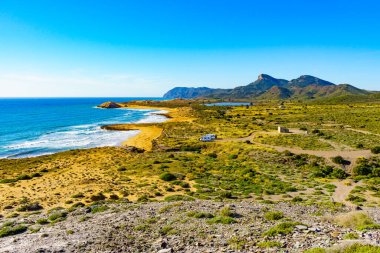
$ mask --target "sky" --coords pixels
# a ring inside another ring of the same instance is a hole
[[[305,0],[158,0],[83,0],[79,1],[69,0],[0,0],[0,97],[160,97],[168,90],[176,86],[230,88],[247,84],[255,80],[261,72],[278,78],[293,79],[305,74],[313,75],[337,84],[348,83],[364,89],[380,90],[380,2],[373,0],[352,1],[332,0],[309,1]]]

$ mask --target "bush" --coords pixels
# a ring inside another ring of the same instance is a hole
[[[67,213],[65,212],[56,212],[52,214],[48,217],[48,220],[52,221],[50,222],[55,222],[64,220],[67,216]]]
[[[346,199],[346,200],[351,202],[356,203],[366,202],[366,199],[363,198],[359,196],[351,194],[349,194],[347,198]]]
[[[149,196],[145,195],[140,196],[137,200],[137,202],[148,202],[149,200]]]
[[[84,193],[78,193],[71,196],[73,198],[82,198],[86,197],[82,194]]]
[[[0,183],[13,183],[19,181],[16,179],[2,179],[1,178]]]
[[[13,226],[9,225],[11,226],[3,226],[0,230],[0,238],[13,235],[19,234],[24,232],[27,231],[27,227],[22,225]]]
[[[16,178],[18,180],[27,180],[32,179],[32,177],[28,175],[21,175]]]
[[[213,218],[208,221],[209,224],[230,224],[237,223],[237,222],[234,218],[222,216],[217,216]]]
[[[302,202],[303,200],[301,197],[297,196],[295,197],[290,201],[295,202]]]
[[[164,173],[160,175],[160,179],[164,181],[173,181],[177,179],[178,178],[174,175],[170,173],[166,173],[168,172]]]
[[[344,238],[342,239],[351,240],[359,239],[359,235],[355,232],[351,232],[346,234],[342,237]]]
[[[95,214],[93,213],[103,212],[109,209],[108,206],[104,206],[104,205],[102,206],[95,206],[91,207],[91,213]]]
[[[261,248],[266,248],[281,247],[282,245],[282,243],[274,241],[264,241],[260,242],[256,245]]]
[[[119,198],[119,196],[115,194],[112,194],[108,197],[112,200],[118,200]]]
[[[333,157],[332,160],[334,163],[342,165],[346,165],[350,164],[350,162],[346,160],[341,156],[335,156],[337,157]]]
[[[33,203],[27,204],[20,206],[22,207],[17,208],[17,211],[22,212],[37,211],[43,209],[43,207],[37,202]]]
[[[371,152],[374,154],[380,154],[380,146],[376,146],[376,147],[371,148]]]
[[[234,214],[231,210],[229,206],[225,206],[227,207],[222,208],[219,212],[220,215],[224,217],[233,217],[234,215]]]
[[[181,195],[172,195],[170,196],[166,196],[164,200],[169,202],[176,201],[192,201],[195,199],[189,196]]]
[[[292,222],[283,222],[271,228],[266,232],[262,235],[272,237],[280,234],[283,235],[285,235],[291,233],[294,229],[294,227],[300,223]]]
[[[48,220],[44,218],[41,218],[37,220],[36,223],[42,225],[49,224],[49,221]]]
[[[106,199],[106,198],[103,194],[103,192],[102,194],[101,192],[97,194],[90,197],[91,200],[95,202],[96,201],[101,201]]]
[[[358,175],[360,176],[364,176],[368,175],[372,173],[372,168],[368,166],[365,164],[361,164],[357,165],[357,166],[353,168],[353,173],[356,177]]]
[[[329,175],[333,178],[342,179],[344,179],[348,177],[348,175],[343,169],[335,168],[334,168],[332,173]]]
[[[222,191],[224,192],[220,192],[219,196],[222,198],[227,198],[228,199],[232,198],[232,193],[228,191]]]
[[[349,213],[343,214],[336,217],[334,221],[339,225],[349,228],[359,230],[373,229],[377,229],[380,227],[379,225],[374,223],[374,222],[366,213],[362,212],[351,212]]]
[[[238,155],[234,154],[232,154],[227,157],[230,159],[237,159],[238,157]]]
[[[264,218],[267,220],[279,220],[283,218],[284,217],[283,212],[277,211],[273,211],[265,213]]]
[[[214,215],[210,213],[204,212],[196,212],[192,211],[193,212],[189,212],[187,215],[187,216],[195,218],[214,218]]]

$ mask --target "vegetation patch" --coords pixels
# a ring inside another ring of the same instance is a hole
[[[27,227],[23,225],[5,224],[0,230],[0,238],[8,236],[10,236],[22,233],[26,231],[27,231]]]
[[[297,222],[283,222],[271,228],[266,232],[262,235],[266,236],[271,237],[278,235],[285,235],[290,233],[294,231],[295,226],[301,224]]]
[[[362,212],[352,212],[344,214],[343,214],[336,217],[334,221],[339,225],[345,227],[362,231],[362,230],[379,229],[380,229],[380,225],[379,224],[375,224],[374,222],[366,213]]]

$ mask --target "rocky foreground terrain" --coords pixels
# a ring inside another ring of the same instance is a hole
[[[167,252],[302,252],[306,249],[318,247],[326,248],[355,241],[376,245],[380,245],[380,230],[370,230],[358,231],[354,229],[338,225],[335,221],[342,213],[353,212],[348,208],[330,208],[326,209],[315,206],[304,206],[294,203],[285,202],[274,204],[267,204],[250,201],[220,202],[201,200],[194,201],[102,204],[89,207],[80,207],[74,210],[55,210],[47,214],[35,214],[25,218],[14,218],[15,223],[28,225],[28,231],[21,234],[0,238],[0,252],[158,252],[162,253]],[[360,212],[367,214],[375,223],[380,223],[380,213],[378,209],[369,209]],[[5,221],[9,223],[12,219],[1,218],[0,226],[4,226]]]

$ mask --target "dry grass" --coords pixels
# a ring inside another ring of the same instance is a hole
[[[339,215],[334,220],[337,224],[348,228],[362,230],[360,229],[365,229],[366,227],[374,225],[374,221],[364,212],[361,212],[357,211],[355,212],[351,212]]]

